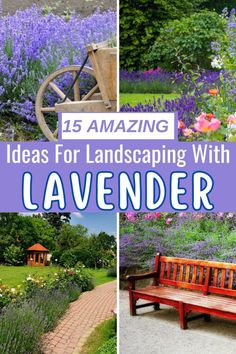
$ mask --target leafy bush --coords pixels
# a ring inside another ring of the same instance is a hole
[[[138,268],[153,269],[155,253],[160,252],[165,255],[186,258],[205,259],[232,262],[236,262],[235,254],[236,250],[235,242],[236,236],[236,213],[205,213],[197,212],[195,213],[176,213],[169,216],[164,213],[163,218],[172,219],[167,228],[161,224],[161,218],[156,219],[153,213],[128,213],[121,215],[120,222],[121,237],[120,240],[120,268],[125,272],[127,268]]]
[[[94,284],[93,279],[89,271],[82,267],[78,266],[77,269],[67,269],[61,270],[54,274],[48,274],[47,278],[34,275],[27,277],[25,283],[25,293],[27,298],[31,298],[38,290],[42,288],[52,290],[56,289],[61,290],[66,290],[69,286],[71,290],[71,296],[73,297],[76,292],[80,293],[82,291],[86,291],[90,290],[94,288]]]
[[[0,280],[0,309],[11,303],[15,303],[19,301],[24,297],[24,293],[23,289],[19,286],[16,288],[11,288],[7,286],[2,284]]]
[[[96,352],[96,354],[116,354],[117,352],[117,338],[115,337],[113,337],[103,344]]]
[[[24,252],[22,248],[13,244],[11,245],[5,249],[4,254],[4,259],[7,264],[14,266],[22,265],[24,262]]]
[[[113,267],[108,269],[107,272],[107,276],[110,277],[116,277],[117,275],[117,268],[118,267],[114,266]]]
[[[192,1],[188,0],[169,1],[163,0],[136,0],[135,2],[132,0],[124,0],[120,2],[120,63],[122,68],[131,71],[137,70],[148,67],[144,57],[149,48],[154,42],[159,34],[160,30],[163,26],[167,19],[178,19],[184,16],[192,13],[199,8],[199,6],[206,0],[196,0]]]
[[[63,267],[68,268],[74,267],[75,266],[77,262],[77,258],[75,252],[70,250],[68,250],[63,252],[60,258],[60,263]]]
[[[227,23],[226,19],[214,12],[205,10],[198,13],[195,13],[188,17],[172,21],[165,25],[163,29],[161,29],[160,34],[155,43],[151,48],[147,56],[148,63],[153,67],[161,66],[165,69],[170,70],[182,68],[183,66],[188,64],[192,67],[211,68],[211,57],[213,53],[211,46],[211,42],[215,41],[225,34],[226,24]]]

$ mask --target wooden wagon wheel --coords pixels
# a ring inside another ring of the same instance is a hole
[[[61,99],[61,100],[65,99],[66,95],[67,88],[62,89],[55,81],[57,79],[63,79],[63,76],[70,74],[72,81],[82,66],[74,65],[72,66],[68,66],[57,70],[46,78],[44,82],[41,85],[37,94],[36,101],[36,115],[38,123],[42,131],[49,141],[57,141],[58,132],[58,128],[52,129],[48,123],[48,117],[52,119],[52,114],[55,114],[54,122],[56,118],[56,110],[55,104]],[[95,75],[93,69],[87,67],[83,67],[82,73],[90,75],[93,79],[93,83],[92,88],[89,89],[88,92],[81,94],[79,84],[79,78],[72,89],[73,97],[69,96],[66,100],[66,102],[73,101],[85,101],[90,99],[98,90],[98,85],[96,84]],[[48,102],[45,103],[45,98],[48,90],[50,90],[56,97],[55,103],[52,105],[48,105]]]

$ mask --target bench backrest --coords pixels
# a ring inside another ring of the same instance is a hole
[[[162,256],[157,253],[155,264],[155,269],[158,273],[158,277],[157,282],[160,284],[200,291],[206,295],[210,293],[226,295],[232,296],[236,296],[236,290],[234,290],[234,283],[236,283],[236,264],[230,263],[224,263],[211,261],[188,259]]]

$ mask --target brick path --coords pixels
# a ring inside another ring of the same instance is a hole
[[[72,303],[62,319],[53,332],[49,332],[45,337],[44,342],[44,354],[75,354],[79,353],[82,346],[92,331],[98,324],[112,315],[112,311],[116,306],[116,280],[108,283],[98,286],[93,290],[88,292],[82,293],[78,300]]]

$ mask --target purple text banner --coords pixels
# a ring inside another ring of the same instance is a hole
[[[63,210],[72,212],[84,210],[89,212],[106,211],[116,212],[123,211],[186,211],[235,211],[236,192],[235,187],[236,156],[234,143],[194,143],[143,141],[124,141],[96,140],[92,141],[64,141],[56,143],[0,143],[0,157],[1,175],[0,194],[0,212],[24,212],[59,211]]]

